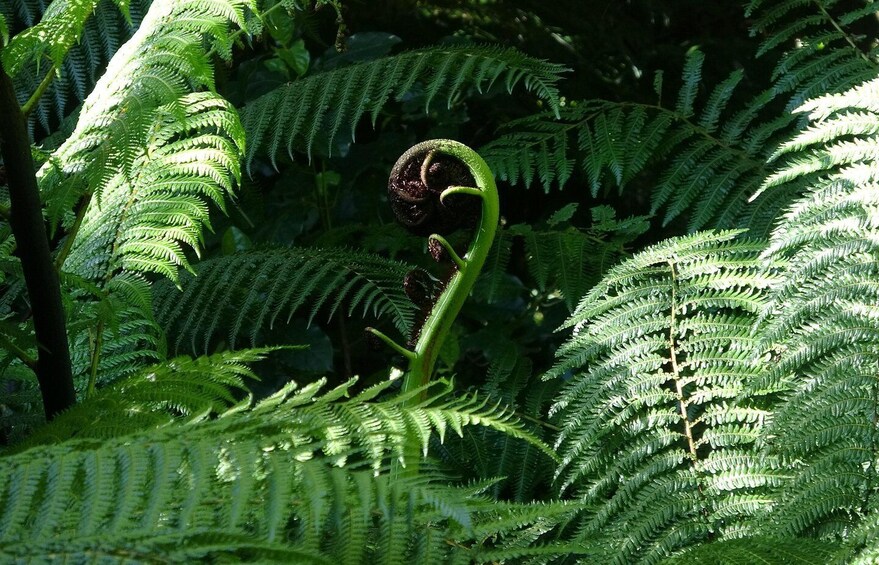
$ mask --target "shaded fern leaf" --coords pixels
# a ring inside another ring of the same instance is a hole
[[[448,105],[467,88],[473,88],[481,92],[501,83],[509,92],[520,83],[545,101],[554,111],[558,111],[559,97],[555,84],[564,70],[562,66],[529,57],[511,48],[475,46],[451,46],[422,49],[312,75],[280,87],[247,104],[240,112],[248,138],[247,165],[249,170],[258,152],[263,151],[273,163],[283,149],[289,154],[303,150],[310,155],[318,135],[327,136],[327,148],[331,150],[336,136],[346,129],[352,135],[357,124],[364,115],[369,114],[374,124],[383,107],[392,100],[399,100],[417,83],[424,83],[425,109],[435,102],[443,101]]]
[[[562,230],[534,230],[526,225],[516,225],[510,231],[524,239],[528,270],[542,292],[559,291],[569,309],[573,310],[577,300],[600,278],[602,266],[612,264],[616,248],[606,242],[573,228]]]
[[[46,56],[54,66],[60,67],[67,53],[73,45],[77,43],[84,30],[86,21],[96,9],[100,0],[53,0],[43,14],[40,22],[14,36],[7,47],[0,53],[5,70],[13,77],[31,60],[39,60]],[[127,0],[114,0],[117,7],[127,15]]]
[[[779,494],[779,506],[770,518],[781,536],[814,534],[846,536],[861,518],[876,508],[874,489],[879,479],[874,465],[879,455],[879,429],[876,424],[876,407],[879,402],[879,313],[876,306],[879,296],[879,129],[875,125],[879,119],[879,80],[875,79],[844,93],[820,97],[799,108],[808,114],[810,125],[776,152],[781,163],[765,184],[767,193],[794,185],[804,195],[792,203],[773,232],[766,258],[786,262],[782,280],[773,290],[764,314],[769,323],[761,335],[765,347],[775,350],[775,360],[767,376],[753,386],[755,390],[787,399],[774,416],[768,448],[787,464],[793,476]]]
[[[134,33],[149,5],[149,0],[134,0],[123,2],[107,0],[101,0],[96,3],[94,14],[86,19],[77,42],[69,46],[56,75],[28,118],[28,124],[33,133],[38,123],[46,133],[51,133],[62,120],[73,113],[75,106],[83,101],[94,86],[108,62],[121,45]],[[40,82],[57,68],[49,62],[25,56],[21,70],[12,77],[19,98],[22,102],[37,90]],[[36,25],[44,10],[44,3],[30,0],[13,3],[12,22],[24,28]],[[57,51],[59,39],[66,45],[70,38],[55,38],[56,57],[63,56],[63,50]],[[45,13],[55,11],[51,3]],[[69,19],[70,15],[59,15],[64,19]],[[38,45],[37,50],[43,49],[45,45]]]
[[[243,333],[249,333],[251,343],[256,343],[259,330],[274,325],[282,315],[288,320],[298,308],[308,307],[310,320],[324,307],[330,315],[342,309],[342,313],[349,316],[359,311],[365,316],[389,316],[397,328],[406,336],[418,310],[403,291],[403,278],[415,267],[374,255],[342,249],[322,248],[296,248],[251,251],[202,262],[197,266],[197,276],[185,275],[182,281],[182,291],[168,285],[156,288],[155,317],[169,335],[176,336],[174,345],[177,349],[188,340],[191,350],[207,350],[212,339],[227,330],[226,338],[233,347]]]
[[[652,197],[652,214],[665,209],[664,224],[668,224],[683,214],[687,214],[689,232],[709,226],[726,228],[750,225],[765,231],[776,207],[759,215],[746,208],[747,200],[764,180],[765,144],[793,120],[789,117],[761,123],[757,120],[772,97],[771,92],[757,96],[740,111],[728,112],[727,107],[743,74],[738,70],[712,90],[697,117],[694,108],[703,55],[698,51],[691,51],[685,64],[683,83],[674,110],[656,105],[592,100],[563,108],[558,118],[550,113],[541,113],[511,122],[502,128],[498,138],[481,148],[480,152],[501,180],[529,185],[537,178],[547,192],[554,185],[565,187],[576,166],[587,181],[593,196],[613,185],[621,191],[634,179],[648,170],[648,165],[659,162],[659,173]]]
[[[236,404],[246,391],[245,379],[258,378],[246,365],[262,360],[273,349],[254,349],[231,352],[226,352],[199,358],[180,357],[147,367],[131,376],[99,390],[37,430],[14,448],[17,452],[34,446],[52,444],[73,438],[107,439],[145,431],[174,423],[196,422],[224,412]]]
[[[276,563],[327,564],[331,561],[324,555],[275,542],[254,539],[246,532],[230,532],[222,528],[210,529],[195,528],[183,533],[170,530],[156,534],[140,531],[109,536],[102,534],[55,541],[47,540],[42,544],[31,546],[20,544],[0,545],[0,556],[15,562],[54,561],[83,562],[98,560],[102,563],[198,562],[208,560],[229,560],[241,563]]]
[[[735,536],[739,523],[764,510],[771,501],[769,489],[783,480],[772,461],[754,448],[769,412],[757,402],[740,397],[747,383],[761,374],[761,368],[752,361],[756,341],[750,332],[765,301],[765,288],[774,280],[761,269],[762,242],[737,239],[738,231],[713,233],[703,232],[658,243],[614,268],[583,299],[564,327],[574,327],[573,335],[557,352],[558,361],[548,377],[569,375],[552,409],[563,426],[556,445],[563,460],[557,472],[562,490],[570,489],[595,509],[583,517],[581,535],[605,549],[598,561],[620,563],[655,563],[674,552],[714,537]]]
[[[870,514],[863,519],[847,538],[837,556],[837,562],[850,564],[865,565],[876,562],[879,558],[879,545],[875,542],[879,536],[879,512],[874,508]]]
[[[497,478],[488,491],[494,500],[508,500],[523,502],[548,499],[551,491],[553,463],[537,446],[491,428],[471,429],[459,439],[455,438],[433,448],[447,466],[463,476],[473,476],[484,479]],[[532,364],[521,348],[512,341],[500,339],[486,349],[485,354],[489,363],[486,383],[478,389],[480,394],[515,410],[516,415],[523,417],[523,426],[533,435],[547,443],[552,441],[551,425],[540,425],[558,388],[557,381],[540,382],[533,371]]]

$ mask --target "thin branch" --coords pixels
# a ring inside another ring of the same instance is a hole
[[[58,70],[58,65],[53,65],[47,74],[38,86],[36,90],[21,108],[22,114],[27,118],[33,110],[39,101],[39,100],[51,84]]]
[[[0,332],[0,346],[12,353],[24,364],[32,370],[36,371],[37,361],[26,352]]]
[[[55,269],[60,273],[66,260],[71,250],[77,234],[82,224],[85,215],[89,207],[92,193],[90,192],[85,194],[79,206],[74,223],[67,235],[64,243],[55,260]]]

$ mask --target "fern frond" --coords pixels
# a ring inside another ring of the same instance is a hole
[[[762,456],[754,446],[770,413],[758,403],[740,396],[749,382],[761,375],[761,368],[752,362],[756,343],[751,331],[774,277],[763,269],[759,255],[763,242],[736,239],[739,231],[714,233],[704,232],[655,244],[609,271],[598,285],[586,295],[564,327],[574,326],[573,336],[557,351],[558,362],[547,376],[569,375],[552,409],[563,425],[557,443],[562,462],[557,473],[562,489],[572,489],[596,510],[585,517],[581,535],[608,547],[602,559],[618,563],[655,562],[683,548],[736,529],[735,524],[763,511],[771,501],[768,489],[783,480],[771,459]]]
[[[703,544],[666,560],[662,561],[662,565],[701,565],[750,565],[756,563],[783,565],[820,565],[832,562],[834,555],[838,549],[834,544],[809,538],[783,539],[748,537],[740,539],[735,539]]]
[[[175,340],[175,348],[189,340],[192,350],[206,350],[212,338],[224,331],[232,348],[242,334],[249,333],[251,343],[256,343],[259,330],[273,326],[283,314],[288,321],[295,311],[304,307],[309,309],[309,319],[313,318],[323,306],[331,315],[341,309],[348,317],[356,312],[377,317],[388,316],[403,334],[407,336],[418,310],[404,292],[402,279],[415,267],[374,255],[342,249],[320,248],[295,248],[252,251],[202,262],[197,267],[196,276],[186,275],[182,282],[182,291],[168,285],[156,288],[155,312],[157,320]]]
[[[120,124],[126,146],[121,155],[105,155],[98,165],[103,169],[119,163],[123,170],[109,178],[106,186],[98,188],[65,265],[68,270],[90,278],[106,279],[117,273],[156,272],[176,281],[179,267],[190,268],[182,246],[200,250],[203,227],[210,227],[207,203],[212,202],[221,207],[240,176],[238,156],[243,146],[243,132],[232,108],[223,100],[209,93],[193,93],[148,113],[145,131],[132,134],[132,119]]]
[[[868,123],[879,119],[874,96],[879,92],[879,80],[875,79],[843,93],[819,97],[800,108],[809,115],[810,125],[776,152],[780,160],[777,171],[764,183],[769,192],[795,184],[804,195],[791,204],[774,231],[765,257],[786,263],[779,284],[773,289],[764,314],[768,323],[761,335],[765,347],[777,352],[769,372],[753,388],[786,398],[774,417],[768,446],[787,464],[793,476],[779,493],[779,505],[770,517],[781,536],[813,534],[844,536],[874,505],[879,434],[875,417],[879,393],[875,378],[879,371],[879,231],[879,158],[879,131]]]
[[[69,261],[74,272],[90,278],[107,279],[120,269],[143,272],[157,272],[175,279],[179,266],[189,266],[181,246],[199,247],[202,228],[207,225],[207,201],[221,202],[239,176],[238,157],[243,148],[243,133],[234,110],[215,94],[190,92],[201,87],[213,87],[212,69],[203,45],[203,36],[223,39],[228,23],[244,24],[245,0],[208,2],[193,0],[184,2],[155,1],[136,34],[115,54],[106,72],[84,103],[76,129],[39,171],[40,189],[50,192],[75,178],[85,194],[94,195]]]
[[[254,349],[222,353],[198,358],[180,357],[147,367],[133,375],[101,389],[36,431],[16,447],[16,451],[39,445],[55,444],[73,438],[109,439],[181,422],[196,422],[226,411],[236,404],[246,391],[245,379],[258,379],[247,365],[262,360],[273,349]]]
[[[411,562],[446,560],[461,552],[460,559],[486,543],[503,547],[496,541],[539,522],[560,521],[577,509],[577,505],[507,505],[502,508],[480,497],[480,489],[448,487],[445,478],[428,471],[416,477],[390,479],[381,465],[376,471],[330,465],[362,458],[332,439],[387,446],[387,438],[414,422],[418,428],[480,424],[510,428],[510,421],[495,409],[484,409],[472,399],[452,400],[433,395],[427,403],[406,408],[398,399],[372,404],[369,400],[388,386],[384,384],[345,402],[336,400],[350,390],[347,385],[318,396],[319,384],[296,391],[291,386],[249,409],[238,407],[213,420],[192,420],[107,440],[73,439],[0,457],[0,475],[11,478],[0,487],[0,554],[3,558],[40,559],[63,545],[72,553],[109,554],[136,541],[145,556],[160,552],[172,538],[179,543],[165,555],[247,557],[298,555],[359,563],[384,555]],[[365,454],[366,461],[387,456],[389,451]]]
[[[787,111],[791,111],[809,99],[827,93],[841,92],[875,76],[879,68],[879,62],[874,48],[854,31],[859,24],[874,18],[878,9],[870,0],[842,4],[835,0],[817,0],[813,2],[792,1],[768,3],[763,0],[752,0],[746,10],[746,15],[753,19],[752,34],[766,37],[758,52],[758,57],[777,50],[784,50],[773,72],[774,92],[788,97]]]
[[[757,121],[772,95],[757,96],[739,112],[727,112],[727,107],[743,74],[735,72],[712,91],[696,119],[695,105],[703,55],[693,50],[685,63],[682,86],[674,110],[657,105],[593,100],[563,108],[559,119],[547,112],[511,122],[501,129],[501,135],[479,150],[498,177],[509,182],[530,185],[537,177],[547,192],[554,185],[561,187],[570,179],[575,166],[581,170],[594,196],[602,189],[615,185],[620,191],[650,164],[662,160],[661,171],[652,196],[652,213],[665,209],[664,225],[686,212],[689,217],[688,229],[692,232],[707,226],[726,228],[748,225],[754,218],[745,205],[764,177],[765,143],[790,122],[789,118],[761,123]]]
[[[28,125],[33,133],[38,123],[46,133],[55,133],[58,124],[75,113],[76,106],[84,100],[96,83],[101,73],[118,48],[134,33],[150,4],[150,0],[133,0],[122,2],[107,0],[99,0],[92,16],[87,18],[77,42],[69,47],[60,65],[28,56],[22,67],[12,79],[20,100],[25,100],[35,92],[43,79],[49,79],[48,72],[56,75],[28,117]],[[52,9],[52,3],[47,7],[44,2],[28,0],[13,3],[12,23],[22,27],[43,26],[48,22],[38,23],[45,10]],[[66,39],[59,37],[53,41],[67,43]],[[46,51],[41,44],[36,51]]]
[[[0,52],[4,68],[12,76],[16,75],[24,65],[33,60],[38,60],[47,57],[55,67],[60,67],[68,51],[79,39],[84,30],[86,20],[90,17],[97,7],[99,0],[53,0],[43,14],[40,22],[13,37],[8,46]],[[115,0],[116,6],[127,15],[127,0]]]
[[[310,155],[318,134],[327,136],[327,150],[332,150],[335,137],[343,130],[349,130],[352,136],[357,124],[364,115],[369,114],[374,124],[383,107],[392,100],[398,100],[417,83],[424,83],[426,109],[437,99],[449,104],[468,87],[481,92],[499,83],[510,91],[520,83],[546,102],[553,111],[559,111],[559,96],[555,84],[564,70],[562,66],[525,56],[514,49],[477,46],[450,46],[427,48],[316,74],[278,88],[249,103],[240,111],[248,139],[247,164],[249,170],[258,151],[264,151],[273,163],[284,148],[292,156],[293,151],[303,150]]]

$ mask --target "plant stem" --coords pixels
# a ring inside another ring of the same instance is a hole
[[[67,258],[71,250],[77,234],[82,224],[85,215],[88,210],[92,194],[91,192],[87,192],[83,197],[78,208],[74,223],[66,236],[64,244],[56,257],[55,264],[56,270],[60,273]]]
[[[457,158],[465,164],[475,180],[476,187],[453,186],[446,189],[440,197],[441,202],[447,195],[460,194],[482,199],[481,219],[466,254],[460,257],[455,254],[444,238],[436,234],[429,236],[447,247],[457,269],[447,283],[424,323],[413,351],[403,348],[379,332],[372,331],[408,359],[408,367],[402,387],[402,394],[408,397],[405,405],[416,406],[422,403],[427,395],[427,388],[442,346],[459,312],[470,292],[490,251],[499,221],[499,203],[495,181],[487,164],[476,152],[461,143],[450,140],[432,140],[413,146],[406,154],[438,152]],[[404,448],[405,470],[396,461],[392,466],[392,476],[409,477],[418,475],[419,442],[410,442]],[[405,153],[400,160],[406,160]]]
[[[431,140],[415,146],[409,152],[422,152],[426,149],[445,154],[459,159],[468,167],[476,182],[476,187],[467,187],[461,190],[451,187],[444,193],[465,192],[472,196],[482,198],[482,210],[480,222],[467,252],[461,259],[463,263],[452,276],[425,321],[414,349],[414,357],[410,359],[408,372],[403,385],[403,394],[424,387],[428,384],[441,348],[489,253],[499,221],[499,202],[494,178],[487,164],[477,153],[465,145],[451,140]],[[423,400],[426,394],[425,389],[409,401],[415,404]],[[472,193],[472,188],[478,189],[479,197]]]
[[[34,359],[26,352],[4,335],[0,333],[0,346],[12,353],[24,364],[32,370],[36,370],[36,360]]]
[[[92,353],[89,378],[86,394],[86,398],[90,398],[94,395],[96,387],[96,381],[97,373],[100,361],[100,356],[103,345],[103,339],[104,321],[99,319],[96,329],[96,334],[94,342],[94,347]]]
[[[52,82],[58,69],[57,65],[53,65],[47,74],[38,86],[36,90],[21,108],[21,111],[25,118],[32,112],[39,100]]]
[[[10,78],[0,62],[0,147],[6,168],[11,206],[10,225],[18,246],[23,273],[31,304],[38,351],[35,371],[40,387],[46,418],[50,419],[76,402],[66,328],[66,318],[61,298],[59,279],[52,260],[43,217],[41,203],[24,115],[19,106]]]

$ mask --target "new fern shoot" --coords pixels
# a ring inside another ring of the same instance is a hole
[[[441,348],[454,321],[477,279],[492,245],[499,220],[499,203],[496,185],[491,172],[483,159],[469,147],[453,140],[430,140],[412,147],[399,158],[391,173],[388,187],[390,203],[399,222],[418,235],[428,235],[430,252],[437,261],[444,259],[452,263],[453,272],[440,291],[422,324],[415,329],[415,342],[412,348],[404,347],[373,327],[368,329],[407,360],[408,366],[403,386],[403,395],[424,389],[430,379]],[[466,253],[460,256],[445,237],[453,229],[474,225],[475,232]]]

